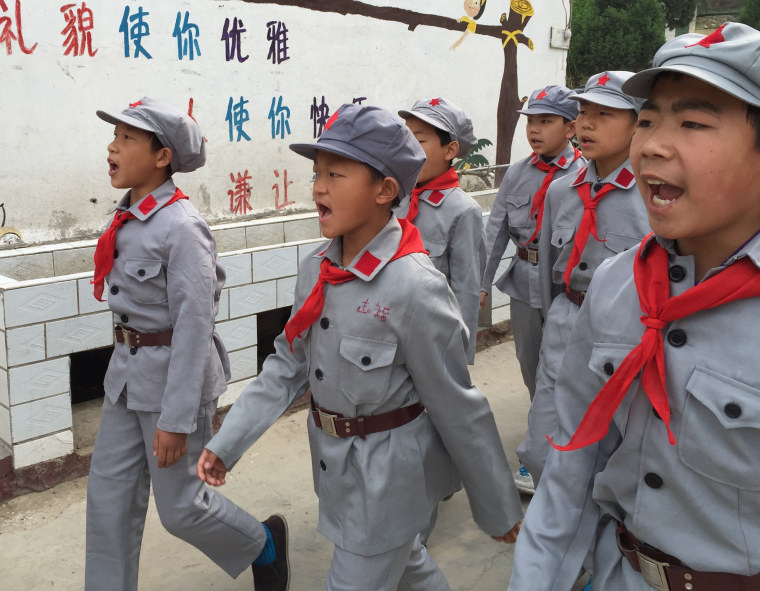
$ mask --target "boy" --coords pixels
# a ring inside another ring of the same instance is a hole
[[[301,265],[296,286],[294,312],[256,380],[243,391],[198,462],[198,475],[213,486],[223,484],[226,471],[297,398],[310,387],[312,410],[307,419],[315,489],[319,497],[319,531],[336,544],[325,590],[390,591],[412,585],[414,589],[437,591],[450,589],[443,575],[419,541],[418,532],[427,524],[433,505],[457,488],[460,475],[469,495],[474,518],[485,531],[503,541],[513,541],[519,529],[521,508],[492,414],[484,395],[470,383],[465,356],[466,334],[457,305],[443,275],[432,267],[414,224],[394,218],[391,209],[397,196],[408,197],[424,161],[424,153],[402,122],[381,108],[348,104],[341,107],[328,122],[316,144],[291,144],[291,150],[314,160],[314,195],[323,236],[332,239]]]
[[[527,117],[526,134],[533,151],[530,156],[510,166],[502,182],[490,213],[486,229],[487,243],[486,266],[481,283],[480,306],[483,307],[502,257],[510,241],[516,244],[516,254],[508,268],[494,284],[510,296],[511,322],[517,356],[525,385],[532,401],[534,392],[544,318],[541,308],[541,295],[538,270],[540,229],[547,189],[552,181],[574,173],[586,163],[580,152],[568,142],[575,134],[575,121],[579,109],[578,102],[570,99],[576,94],[564,86],[551,85],[534,91],[524,108],[517,111]],[[527,469],[522,466],[514,476],[518,490],[530,494],[534,491],[533,481]]]
[[[452,165],[453,158],[466,156],[476,143],[471,120],[462,110],[444,98],[418,100],[409,111],[398,111],[424,151],[426,159],[410,199],[404,200],[396,213],[417,225],[433,265],[445,275],[460,307],[462,316],[469,333],[467,360],[469,364],[474,364],[478,321],[479,299],[478,291],[485,260],[485,238],[481,206],[459,188],[458,176]]]
[[[575,130],[581,149],[589,162],[577,175],[566,176],[551,185],[546,198],[539,248],[539,270],[545,321],[535,395],[530,411],[526,438],[516,452],[538,484],[549,447],[546,436],[552,434],[556,425],[554,405],[554,384],[566,347],[574,346],[569,337],[593,273],[602,261],[637,244],[649,230],[645,209],[638,196],[628,156],[631,139],[636,129],[637,113],[643,101],[629,96],[620,87],[633,74],[620,71],[607,71],[590,77],[583,93],[571,98],[581,103]]]
[[[213,327],[225,274],[217,258],[215,241],[204,219],[172,181],[172,172],[191,172],[205,163],[204,139],[201,130],[190,117],[160,100],[144,97],[116,116],[97,110],[98,117],[115,125],[114,138],[108,147],[109,177],[114,188],[129,189],[117,207],[114,220],[98,242],[95,255],[95,297],[101,299],[106,279],[109,287],[108,304],[114,315],[116,343],[106,375],[102,418],[92,457],[88,484],[85,588],[89,590],[136,590],[141,541],[151,484],[159,517],[169,532],[198,548],[234,578],[256,560],[253,570],[256,590],[285,591],[287,580],[284,520],[274,515],[263,524],[195,478],[194,465],[210,435],[217,398],[225,390],[230,368],[226,352]],[[278,545],[278,560],[274,561],[273,534]]]
[[[760,511],[760,477],[758,404],[760,385],[755,347],[760,309],[760,77],[760,33],[744,25],[728,23],[709,36],[686,34],[666,43],[654,56],[653,67],[632,77],[623,88],[630,93],[647,98],[631,148],[631,160],[654,233],[641,246],[604,263],[594,276],[557,383],[558,431],[552,441],[574,451],[551,451],[542,484],[533,500],[518,544],[510,591],[560,591],[569,589],[585,554],[594,546],[593,590],[747,590],[760,588]],[[562,513],[546,510],[561,505]]]

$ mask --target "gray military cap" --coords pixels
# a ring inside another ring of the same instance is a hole
[[[624,90],[634,96],[648,97],[657,76],[663,72],[676,72],[696,78],[754,106],[760,107],[760,32],[744,24],[728,22],[724,24],[711,34],[707,36],[692,34],[681,35],[664,44],[655,54],[652,68],[643,71],[630,78],[624,85]]]
[[[457,156],[461,158],[467,155],[477,142],[473,129],[472,122],[465,112],[452,103],[443,98],[424,99],[416,101],[411,110],[401,110],[397,113],[403,118],[415,117],[437,128],[449,133],[453,141],[459,141],[459,148]]]
[[[399,198],[402,199],[411,194],[426,158],[423,150],[409,129],[397,117],[385,110],[375,106],[351,104],[343,104],[329,119],[316,143],[293,143],[288,147],[296,153],[314,160],[319,149],[370,165],[385,175],[396,179],[399,184]]]
[[[590,77],[586,84],[582,93],[569,98],[572,100],[583,101],[618,109],[632,109],[639,113],[644,100],[625,93],[622,89],[623,83],[633,76],[633,72],[623,71],[606,71]]]
[[[527,115],[553,114],[561,116],[569,120],[573,120],[577,118],[579,110],[579,105],[577,101],[569,100],[577,93],[565,87],[557,85],[549,85],[544,88],[535,90],[531,95],[524,107],[516,112]]]
[[[113,124],[124,123],[136,128],[155,133],[162,145],[171,149],[172,153],[171,168],[172,172],[191,172],[203,166],[205,162],[205,143],[201,129],[191,117],[180,110],[160,100],[148,97],[144,97],[135,103],[131,104],[118,115],[113,115],[101,110],[96,111],[99,118]]]

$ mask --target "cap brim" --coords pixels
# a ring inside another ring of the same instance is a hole
[[[151,132],[156,133],[156,130],[145,122],[135,118],[124,115],[125,114],[113,115],[101,110],[97,110],[96,113],[98,117],[105,121],[114,125],[118,125],[119,123],[123,123],[139,129]]]
[[[431,125],[436,128],[451,134],[451,131],[440,121],[415,111],[409,111],[401,110],[403,111],[398,111],[398,115],[405,120],[410,117],[414,117],[423,121]]]
[[[529,107],[517,110],[516,112],[521,114],[528,115],[541,115],[546,114],[557,115],[571,120],[575,119],[578,115],[573,115],[550,106],[542,106],[541,108]]]
[[[570,100],[583,101],[611,108],[627,110],[637,110],[637,108],[634,104],[616,96],[599,93],[583,93],[577,96],[569,97]]]
[[[754,106],[760,107],[760,96],[748,91],[730,80],[714,72],[708,71],[703,68],[681,64],[648,69],[634,75],[623,84],[623,90],[627,93],[640,98],[648,98],[658,75],[667,72],[677,73],[690,76]]]

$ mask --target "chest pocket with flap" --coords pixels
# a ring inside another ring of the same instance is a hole
[[[371,403],[378,405],[384,401],[389,394],[388,390],[397,344],[388,342],[372,340],[350,336],[342,336],[340,344],[340,355],[343,361],[340,371],[340,388],[344,395],[355,405]]]
[[[681,461],[691,469],[708,478],[747,490],[760,491],[760,394],[760,390],[706,368],[696,367],[686,386],[688,394],[684,409],[683,424],[677,436],[677,444]]]
[[[161,303],[168,300],[166,276],[163,270],[162,261],[157,259],[130,259],[125,262],[125,272],[130,278],[129,292],[132,298],[138,302],[149,304]]]

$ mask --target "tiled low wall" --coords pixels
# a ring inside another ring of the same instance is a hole
[[[95,241],[78,242],[0,251],[0,426],[0,445],[12,454],[14,467],[18,469],[70,454],[74,451],[69,355],[113,345],[112,319],[106,303],[97,302],[92,295],[92,257]],[[228,277],[222,293],[216,327],[229,353],[232,373],[228,390],[220,400],[220,407],[232,404],[243,388],[257,373],[257,315],[266,311],[292,305],[298,262],[314,250],[321,239],[316,214],[310,213],[211,227]],[[508,298],[494,289],[490,322],[496,323],[509,318]],[[508,264],[512,253],[507,252],[501,268]]]

